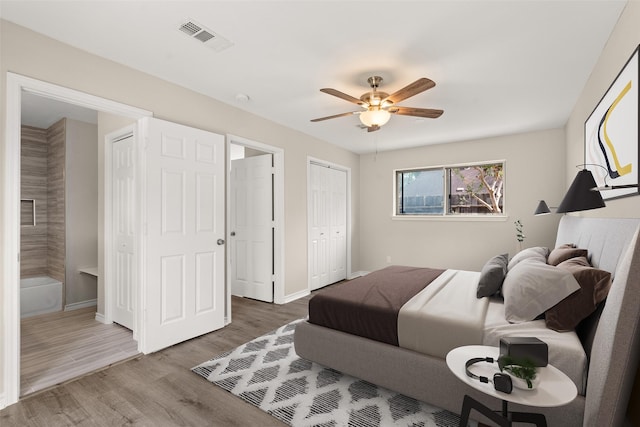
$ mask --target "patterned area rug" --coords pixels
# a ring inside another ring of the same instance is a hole
[[[356,427],[373,426],[419,426],[458,427],[459,417],[452,413],[388,390],[298,357],[293,347],[293,334],[298,320],[192,368],[192,371],[266,412],[287,424],[296,427],[319,426],[326,427],[352,426]]]

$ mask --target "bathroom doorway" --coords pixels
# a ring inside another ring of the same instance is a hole
[[[24,396],[136,355],[138,351],[131,331],[117,324],[105,324],[96,320],[98,297],[98,151],[101,145],[98,136],[98,111],[66,103],[25,92],[22,96],[21,108],[20,193],[20,301],[21,333],[20,396]]]

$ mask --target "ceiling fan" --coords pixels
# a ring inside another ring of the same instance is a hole
[[[388,122],[391,114],[403,115],[427,118],[439,118],[442,114],[444,110],[396,106],[396,103],[418,94],[435,86],[435,82],[427,78],[421,78],[390,95],[389,94],[378,90],[378,88],[383,79],[379,76],[374,76],[367,78],[372,91],[363,94],[359,99],[332,88],[322,88],[320,91],[340,98],[361,106],[363,110],[338,114],[310,120],[316,122],[341,117],[358,114],[361,122],[367,127],[368,132],[377,131],[380,127]]]

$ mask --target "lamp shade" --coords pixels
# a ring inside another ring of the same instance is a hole
[[[606,206],[599,191],[593,189],[597,187],[591,171],[583,168],[577,175],[568,190],[565,196],[557,209],[556,213],[562,213],[580,211],[601,208]]]
[[[378,109],[370,109],[372,110],[363,111],[359,116],[362,123],[368,127],[375,126],[381,126],[385,124],[389,121],[390,117],[390,113],[386,110]]]
[[[534,213],[534,215],[542,215],[549,214],[550,210],[548,206],[544,200],[540,200],[538,205]]]

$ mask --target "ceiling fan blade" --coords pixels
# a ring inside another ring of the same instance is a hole
[[[443,110],[437,109],[429,109],[419,108],[394,106],[388,109],[389,112],[393,114],[413,116],[419,117],[430,118],[438,118],[443,114]]]
[[[382,102],[389,101],[393,103],[396,103],[420,93],[435,86],[435,82],[427,78],[421,78],[385,98]]]
[[[313,119],[309,121],[313,122],[317,122],[335,118],[337,118],[352,115],[360,113],[360,111],[355,111],[357,112],[351,112],[343,113],[325,117]]]
[[[376,131],[380,129],[380,126],[376,125],[371,125],[373,126],[367,127],[367,132],[372,132]]]
[[[367,104],[361,100],[359,99],[339,91],[331,88],[321,88],[320,91],[337,97],[355,104],[367,106]]]

